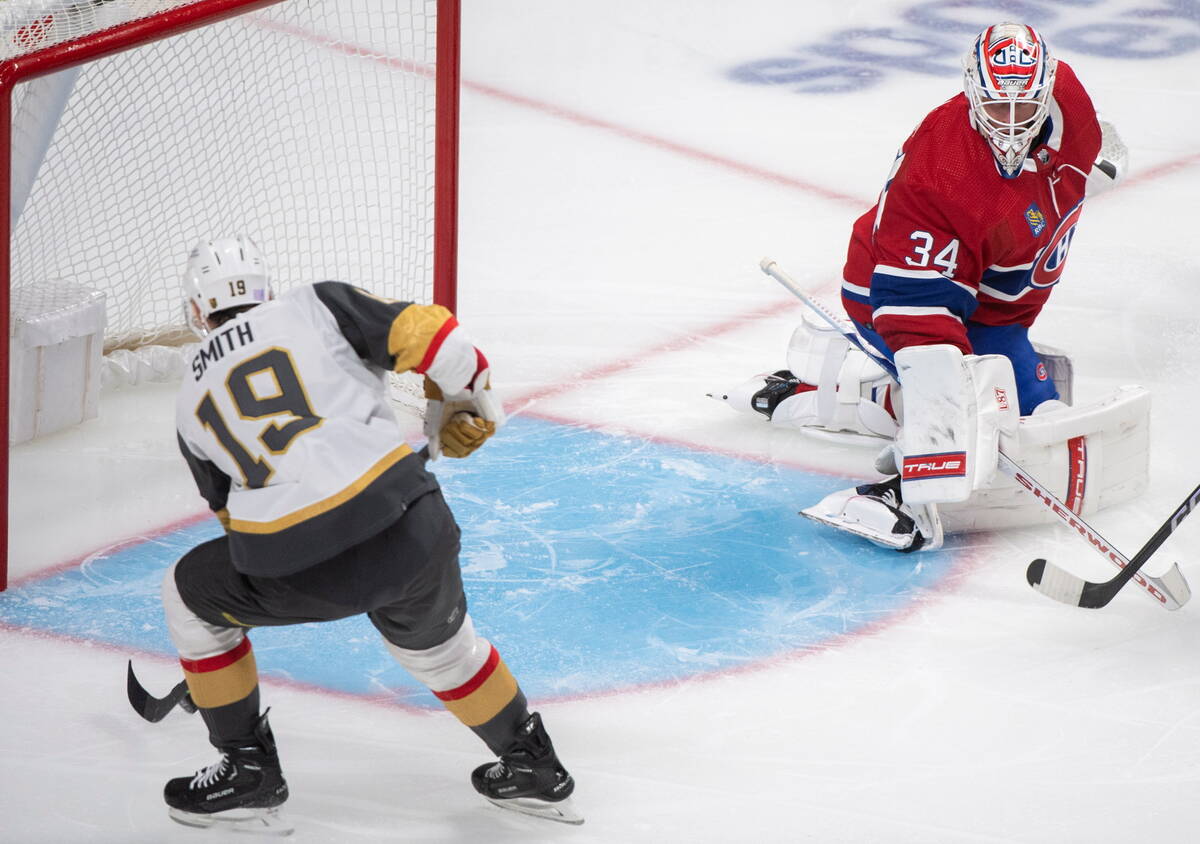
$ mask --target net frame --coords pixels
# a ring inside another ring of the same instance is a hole
[[[19,84],[243,15],[298,0],[169,0],[155,4],[160,11],[77,37],[61,39],[47,38],[42,19],[34,16],[22,30],[7,35],[20,51],[23,39],[37,47],[6,58],[0,62],[0,189],[11,200],[14,191],[12,163],[14,91]],[[436,0],[436,39],[434,156],[432,278],[433,301],[454,311],[457,305],[457,223],[460,47],[460,0]],[[0,324],[8,335],[0,345],[0,401],[5,409],[0,415],[0,443],[4,444],[0,461],[0,592],[8,586],[8,557],[9,433],[13,217],[0,211]],[[36,7],[39,0],[34,0],[26,5]]]

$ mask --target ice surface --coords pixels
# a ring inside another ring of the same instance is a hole
[[[1131,555],[1197,481],[1194,439],[1197,399],[1194,197],[1200,189],[1200,12],[1188,4],[1115,2],[802,4],[780,0],[632,2],[495,0],[465,3],[460,316],[488,354],[510,412],[670,448],[658,471],[693,482],[715,455],[824,477],[866,470],[872,455],[769,429],[703,396],[779,364],[799,308],[756,267],[769,254],[811,291],[833,300],[851,221],[871,204],[898,145],[926,111],[956,91],[956,58],[983,24],[1026,13],[1076,69],[1133,152],[1130,182],[1088,207],[1064,277],[1034,335],[1074,354],[1080,398],[1136,382],[1154,391],[1151,487],[1145,496],[1093,522]],[[966,842],[1192,842],[1200,833],[1200,669],[1197,607],[1168,614],[1131,589],[1101,611],[1069,610],[1032,593],[1022,575],[1031,557],[1048,556],[1095,580],[1113,572],[1058,527],[970,537],[956,545],[952,565],[901,610],[823,645],[619,693],[534,695],[573,774],[586,825],[570,829],[499,812],[474,796],[465,777],[487,754],[449,714],[287,678],[263,682],[293,797],[286,806],[300,841],[785,841],[947,844]],[[124,660],[134,655],[147,683],[162,692],[178,679],[169,657],[91,638],[88,634],[0,627],[1,715],[8,727],[0,740],[0,842],[145,842],[219,840],[169,822],[160,800],[162,782],[212,761],[196,720],[175,713],[156,726],[139,722],[124,702]],[[100,419],[13,451],[13,577],[16,589],[73,567],[95,550],[187,521],[202,509],[173,445],[169,386],[106,393]],[[1194,581],[1197,524],[1187,522],[1162,550],[1153,573],[1175,558]],[[504,563],[501,547],[463,561],[481,577]],[[544,518],[550,496],[519,501]],[[812,565],[804,556],[780,553],[779,567]],[[542,457],[534,440],[519,456],[535,465]],[[750,84],[751,71],[778,84]]]

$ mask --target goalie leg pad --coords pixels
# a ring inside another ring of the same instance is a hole
[[[726,402],[736,410],[765,414],[775,425],[788,428],[813,428],[831,432],[845,432],[873,437],[890,438],[895,436],[897,425],[893,403],[896,399],[894,380],[863,352],[852,347],[841,333],[807,315],[791,336],[787,356],[789,369],[757,376],[731,390],[709,395]]]
[[[1098,510],[1137,498],[1148,486],[1150,393],[1143,387],[1127,385],[1092,403],[1060,408],[1021,419],[1015,443],[1005,445],[1005,452],[1032,476],[1044,484],[1072,510],[1086,517]],[[941,507],[948,531],[990,530],[1060,522],[1043,501],[1032,495],[1005,476],[998,474],[991,484],[974,492],[968,501]]]
[[[1016,401],[1017,390],[1010,361],[1003,355],[965,356],[955,347],[946,344],[903,348],[894,356],[905,395],[905,422],[897,437],[897,445],[903,457],[901,468],[903,498],[911,505],[963,501],[976,489],[989,484],[994,476],[1002,437],[1013,437],[1018,420]]]

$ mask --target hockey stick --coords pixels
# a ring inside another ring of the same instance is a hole
[[[1109,581],[1099,583],[1086,581],[1043,559],[1037,559],[1031,562],[1027,570],[1027,580],[1036,590],[1049,597],[1064,603],[1084,608],[1103,608],[1131,580],[1135,580],[1170,609],[1178,609],[1190,597],[1190,590],[1176,562],[1161,579],[1147,577],[1138,573],[1144,564],[1200,502],[1200,486],[1197,486],[1171,516],[1134,556],[1131,560],[1127,560],[1110,547],[1109,552],[1112,559],[1124,568]],[[1168,591],[1155,590],[1154,582],[1163,587],[1165,581],[1171,582]]]
[[[178,683],[165,697],[159,698],[152,695],[143,687],[135,674],[130,660],[128,664],[127,679],[127,695],[130,703],[137,713],[146,720],[153,723],[159,722],[177,706],[189,713],[197,712],[197,708],[191,698],[185,680]]]
[[[134,710],[146,720],[152,723],[158,723],[177,706],[186,712],[193,713],[197,711],[197,707],[191,697],[186,681],[179,682],[168,694],[161,698],[151,695],[139,681],[129,660],[127,671],[127,697]],[[429,448],[427,444],[415,453],[423,463],[429,460]]]
[[[1045,486],[1031,476],[1000,449],[998,466],[1024,489],[1044,504],[1058,518],[1081,535],[1095,551],[1124,571],[1131,562],[1121,554],[1093,528],[1077,515]],[[810,296],[771,259],[765,258],[760,263],[760,268],[808,306],[865,354],[899,381],[894,363],[871,348],[853,331],[844,326],[841,321],[827,306]],[[1188,600],[1192,591],[1175,563],[1161,578],[1132,572],[1127,579],[1131,578],[1154,599],[1168,610],[1180,609]],[[1157,545],[1146,553],[1147,559]],[[1036,586],[1047,595],[1055,596]],[[1030,565],[1030,572],[1037,562]]]

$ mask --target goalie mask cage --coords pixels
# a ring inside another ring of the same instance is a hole
[[[0,217],[4,277],[0,281],[0,316],[9,333],[0,353],[3,442],[9,441],[11,296],[36,313],[54,311],[53,289],[63,283],[105,293],[105,351],[186,339],[179,279],[189,250],[200,239],[247,233],[264,249],[276,293],[298,283],[335,279],[355,283],[386,296],[455,307],[459,0],[5,0],[0,7],[0,184],[10,199],[11,213]],[[6,446],[0,473],[6,487],[0,505],[0,590],[7,586],[9,452]]]

